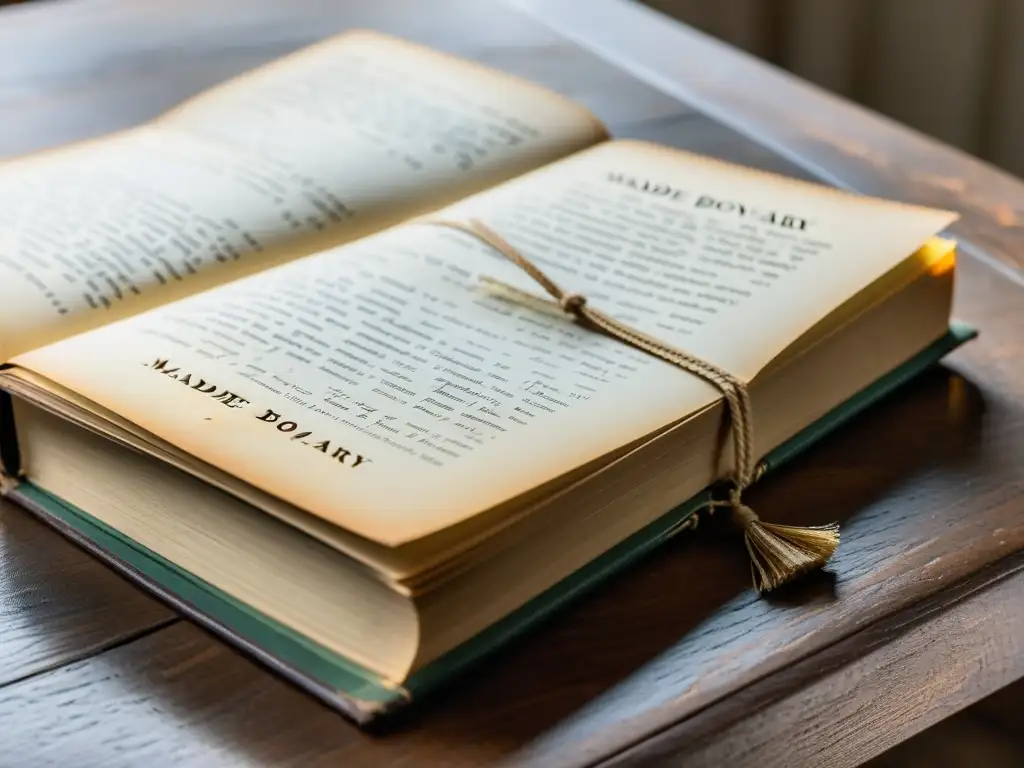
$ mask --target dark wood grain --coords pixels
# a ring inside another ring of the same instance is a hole
[[[225,764],[478,765],[503,756],[540,765],[583,764],[639,758],[778,764],[790,743],[804,764],[853,764],[1020,675],[1020,648],[997,629],[1015,630],[1012,606],[1020,597],[1019,554],[1024,545],[1024,405],[1024,294],[1016,267],[1024,246],[1019,228],[1000,222],[998,211],[1024,211],[1024,186],[988,167],[834,99],[627,4],[591,0],[585,14],[558,0],[532,9],[659,84],[661,91],[525,16],[474,0],[432,3],[429,14],[413,0],[366,3],[229,1],[158,4],[112,1],[17,8],[0,16],[0,153],[17,153],[126,127],[223,78],[348,26],[374,26],[525,75],[587,103],[620,135],[643,137],[795,175],[810,176],[887,196],[954,207],[967,214],[957,232],[969,242],[959,287],[958,314],[982,327],[983,337],[759,488],[754,500],[765,515],[782,520],[844,519],[844,542],[831,573],[769,602],[748,591],[744,557],[730,538],[707,531],[658,553],[379,733],[369,737],[184,622],[62,668],[43,671],[0,689],[0,752],[18,764]],[[61,593],[60,554],[53,563],[27,556],[21,579]],[[89,603],[107,605],[117,588],[97,581],[68,602],[86,622]],[[29,620],[40,638],[59,630],[44,611]],[[682,94],[735,128],[729,128],[673,97]]]
[[[794,664],[769,686],[756,686],[739,693],[733,705],[754,713],[727,728],[715,724],[713,716],[700,715],[612,759],[607,764],[636,763],[678,765],[678,750],[685,742],[687,766],[757,765],[761,768],[787,768],[794,765],[856,766],[1003,686],[1007,680],[1024,676],[1024,558],[1016,557],[1013,574],[1007,577],[1002,568],[982,573],[938,598],[928,598],[904,613],[898,624],[878,623],[808,660],[810,671]],[[796,692],[765,704],[754,699],[773,693],[790,676],[815,678]],[[808,720],[807,711],[827,713],[828,717]]]
[[[0,500],[0,687],[124,642],[175,620],[172,612],[51,531],[22,510]]]
[[[0,741],[5,745],[0,765],[27,765],[128,767],[270,765],[319,766],[347,765],[346,752],[353,743],[372,742],[329,711],[310,702],[304,695],[272,676],[260,673],[251,663],[185,621],[83,663],[77,663],[0,689]]]

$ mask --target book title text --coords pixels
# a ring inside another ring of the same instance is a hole
[[[608,181],[652,196],[686,204],[694,209],[729,215],[745,221],[755,221],[785,229],[806,231],[811,224],[808,219],[787,212],[756,207],[738,201],[724,199],[719,196],[692,192],[665,183],[627,175],[619,172],[610,172],[606,175]]]
[[[255,420],[273,427],[273,431],[300,445],[307,446],[345,467],[354,468],[371,463],[370,459],[343,446],[335,440],[301,427],[297,421],[286,418],[284,414],[265,407],[255,407],[249,400],[234,392],[219,386],[196,374],[173,364],[167,359],[157,358],[143,365],[199,394],[210,398],[229,409],[251,409]]]

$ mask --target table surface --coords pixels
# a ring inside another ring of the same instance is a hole
[[[364,733],[130,585],[16,507],[0,507],[0,765],[475,765],[503,759],[540,765],[591,765],[637,761],[701,765],[855,765],[1024,674],[1024,532],[1024,184],[978,161],[846,103],[638,6],[615,0],[519,0],[514,8],[477,0],[340,2],[333,0],[179,0],[174,3],[80,0],[15,6],[0,13],[0,155],[15,155],[137,124],[214,83],[344,28],[367,26],[403,35],[543,82],[592,108],[618,136],[640,137],[859,191],[960,210],[954,232],[963,243],[956,314],[982,328],[981,338],[756,489],[752,501],[770,520],[843,520],[843,543],[831,571],[768,601],[753,596],[742,551],[702,530],[655,554],[379,732]]]

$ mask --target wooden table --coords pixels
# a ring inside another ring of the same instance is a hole
[[[0,155],[13,155],[136,124],[215,82],[349,26],[371,26],[422,41],[543,82],[590,106],[618,135],[646,138],[855,190],[962,210],[958,314],[982,328],[982,337],[757,490],[754,502],[771,519],[844,519],[843,545],[831,573],[773,600],[758,600],[749,589],[743,555],[731,544],[701,533],[661,551],[481,667],[381,734],[362,732],[149,598],[15,507],[0,510],[0,766],[477,765],[505,757],[541,765],[608,764],[639,760],[680,765],[855,765],[1024,674],[1024,185],[984,164],[850,105],[624,0],[522,0],[515,9],[477,0],[289,0],[179,0],[173,3],[83,0],[19,6],[0,12]]]

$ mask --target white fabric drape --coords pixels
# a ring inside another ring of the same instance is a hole
[[[646,0],[653,7],[906,124],[984,158],[1024,177],[1024,0]]]

